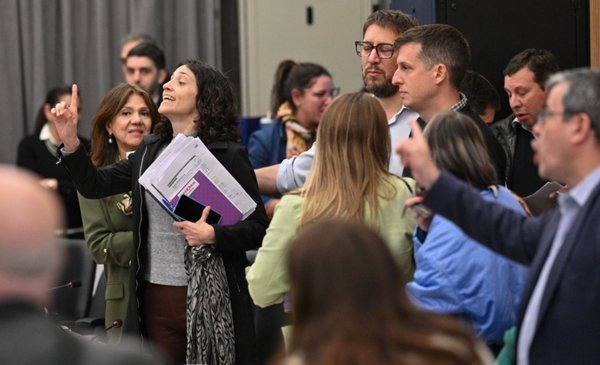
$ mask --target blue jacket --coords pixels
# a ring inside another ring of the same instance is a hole
[[[516,312],[527,272],[524,267],[498,255],[472,239],[453,223],[440,215],[435,214],[424,242],[421,241],[415,231],[414,242],[416,269],[414,281],[407,284],[408,295],[418,307],[435,313],[456,315],[470,325],[481,338],[488,343],[502,344],[504,332],[516,323]],[[480,194],[485,200],[493,201],[524,214],[523,209],[509,190],[500,186],[497,196],[489,189],[482,190]]]
[[[287,138],[284,125],[277,119],[266,125],[262,125],[260,129],[251,134],[248,144],[248,155],[250,162],[255,169],[278,164],[286,158],[286,150]],[[262,200],[265,205],[273,198],[273,196],[261,195]]]
[[[273,120],[271,124],[264,125],[258,130],[251,134],[248,144],[248,155],[251,163],[254,168],[259,168],[279,164],[282,160],[286,158],[286,147],[287,137],[286,137],[284,125],[280,123],[280,120]]]
[[[569,230],[553,265],[543,294],[537,325],[529,355],[529,365],[564,364],[600,364],[600,349],[597,344],[600,331],[600,264],[600,225],[597,220],[600,215],[600,183],[596,185]],[[425,200],[426,205],[454,221],[473,237],[492,249],[530,267],[530,273],[524,288],[518,317],[520,324],[536,283],[549,253],[561,216],[559,208],[552,209],[538,217],[523,217],[500,206],[483,201],[472,189],[446,172],[442,172],[440,177],[429,190]]]

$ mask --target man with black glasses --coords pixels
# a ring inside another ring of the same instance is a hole
[[[392,84],[392,78],[396,68],[396,57],[397,53],[394,49],[394,40],[405,31],[417,25],[413,17],[396,10],[379,10],[369,16],[363,26],[363,40],[355,42],[355,50],[360,59],[365,90],[378,98],[387,115],[390,128],[391,139],[393,144],[410,134],[409,120],[417,118],[417,114],[404,107],[396,86]],[[272,194],[278,191],[282,193],[290,191],[303,185],[312,165],[315,149],[318,143],[318,138],[313,147],[304,153],[283,161],[280,165],[274,165],[256,170],[260,192],[267,194]],[[399,158],[395,154],[391,154],[389,170],[400,176],[404,170]]]

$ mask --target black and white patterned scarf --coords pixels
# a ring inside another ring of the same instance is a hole
[[[186,247],[185,258],[185,266],[188,279],[186,320],[187,334],[186,364],[234,365],[235,361],[235,349],[233,319],[226,274],[222,258],[219,254],[214,253],[214,248],[209,245]]]

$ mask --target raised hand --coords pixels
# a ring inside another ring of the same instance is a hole
[[[412,138],[404,139],[397,144],[395,150],[400,156],[404,166],[410,167],[413,178],[417,181],[417,185],[425,189],[429,189],[440,175],[440,171],[433,161],[429,147],[416,120],[411,120],[410,122],[412,133]]]
[[[55,116],[55,126],[60,138],[64,144],[65,151],[70,152],[75,151],[79,146],[80,142],[77,135],[78,117],[78,109],[79,105],[77,84],[73,84],[72,87],[71,103],[69,106],[63,101],[55,105],[55,107],[51,109],[51,113]]]

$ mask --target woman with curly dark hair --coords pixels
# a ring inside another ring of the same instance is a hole
[[[81,194],[89,198],[96,198],[132,190],[135,228],[132,267],[133,291],[127,317],[129,321],[125,330],[146,336],[166,354],[172,363],[255,364],[255,342],[251,303],[243,270],[248,264],[244,251],[257,248],[260,244],[267,225],[266,215],[259,194],[255,176],[244,147],[239,145],[238,118],[231,82],[220,72],[200,61],[186,61],[174,71],[170,80],[164,85],[163,98],[159,111],[166,119],[157,125],[155,133],[144,139],[136,151],[127,158],[107,167],[96,169],[90,162],[77,137],[76,95],[69,106],[62,103],[56,105],[57,127],[64,143],[62,162],[74,181]],[[210,151],[241,185],[257,204],[256,210],[246,219],[230,226],[206,224],[207,208],[198,222],[174,222],[170,215],[150,196],[138,182],[140,176],[172,140],[174,135],[179,133],[200,138]],[[73,96],[77,88],[73,85]]]

